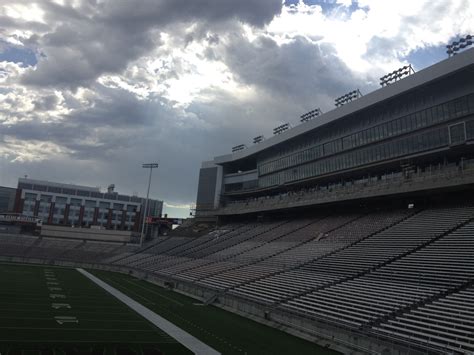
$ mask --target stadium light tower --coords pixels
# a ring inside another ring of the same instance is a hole
[[[142,226],[140,238],[140,247],[143,245],[144,235],[145,224],[148,212],[149,193],[150,189],[152,173],[153,168],[158,168],[158,163],[144,163],[146,164],[142,164],[142,168],[150,169],[148,185],[146,200],[144,209]]]
[[[448,57],[450,57],[456,55],[460,50],[465,48],[473,44],[473,37],[472,35],[468,35],[465,37],[460,37],[458,41],[454,41],[446,46],[447,50]]]
[[[356,89],[342,96],[335,99],[335,105],[336,107],[340,107],[347,103],[357,99],[361,97],[362,95],[359,89]]]
[[[409,65],[404,66],[380,78],[380,84],[382,87],[386,86],[403,78],[407,76],[416,73],[410,63]]]
[[[233,153],[246,149],[246,145],[245,144],[242,144],[232,147],[232,153]]]
[[[291,128],[290,124],[289,123],[285,123],[273,129],[273,134],[275,135],[280,134],[287,130]]]
[[[322,113],[323,112],[319,109],[321,108],[317,108],[304,114],[300,116],[300,122],[303,123],[308,121],[321,115]]]

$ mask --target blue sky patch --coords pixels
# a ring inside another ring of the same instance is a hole
[[[337,0],[304,0],[304,3],[308,5],[317,5],[321,6],[322,11],[326,14],[335,11],[344,11],[350,14],[360,8],[357,1],[353,0],[351,6],[347,7],[340,5],[342,4],[337,4]],[[300,0],[286,0],[285,5],[297,4]]]
[[[420,70],[448,58],[445,45],[439,45],[441,46],[427,47],[412,52],[405,58],[416,70]]]
[[[36,56],[32,49],[17,46],[13,46],[9,44],[3,43],[0,48],[0,61],[5,61],[17,63],[22,63],[22,66],[26,67],[27,66],[32,66],[36,65],[37,61]]]

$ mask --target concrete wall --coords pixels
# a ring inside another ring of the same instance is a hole
[[[41,236],[48,236],[53,237],[74,239],[91,240],[105,241],[124,242],[130,242],[132,238],[133,232],[128,231],[108,230],[104,230],[89,228],[77,228],[58,226],[47,225],[43,225],[41,229]]]
[[[218,197],[218,193],[216,193],[217,187],[222,180],[222,176],[218,172],[223,169],[216,166],[215,167],[205,168],[200,168],[198,189],[196,205],[196,210],[207,209],[213,209],[218,206],[216,206],[216,200]]]

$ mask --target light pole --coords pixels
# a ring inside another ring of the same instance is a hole
[[[143,212],[143,217],[142,228],[140,238],[140,247],[142,246],[144,238],[144,232],[145,224],[148,212],[148,206],[149,194],[151,182],[152,172],[153,168],[158,168],[158,163],[145,163],[147,164],[142,164],[142,168],[146,168],[151,170],[149,176],[147,193],[144,211]]]

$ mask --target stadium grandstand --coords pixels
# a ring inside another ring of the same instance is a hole
[[[154,303],[157,296],[164,302],[180,302],[183,294],[199,300],[201,306],[166,315],[192,332],[191,322],[198,328],[217,327],[216,332],[236,327],[221,337],[230,337],[236,348],[229,349],[205,333],[193,333],[222,353],[265,353],[324,354],[331,350],[354,354],[474,354],[474,348],[474,84],[474,48],[415,73],[408,69],[406,77],[391,83],[384,82],[380,89],[362,96],[358,90],[336,100],[336,109],[325,114],[317,110],[302,118],[302,123],[292,128],[287,125],[278,126],[275,135],[248,148],[236,145],[234,152],[203,163],[200,171],[195,223],[207,226],[215,220],[214,228],[201,227],[193,234],[189,225],[166,236],[159,236],[141,246],[130,244],[56,238],[41,236],[0,235],[0,260],[9,263],[33,263],[52,266],[87,268],[99,278],[165,316],[166,307]],[[256,332],[252,340],[245,338],[246,331],[238,325],[242,320],[229,320],[215,311],[220,308],[326,347],[316,349],[303,344],[271,350],[256,347],[242,350],[251,343],[275,342],[274,346],[290,341],[279,333],[270,338]],[[164,288],[150,289],[155,284]]]

